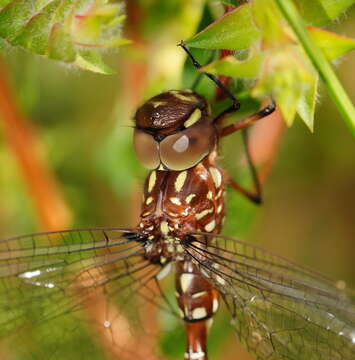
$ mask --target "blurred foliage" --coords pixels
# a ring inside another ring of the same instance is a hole
[[[113,21],[109,16],[125,13],[128,17],[124,34],[134,43],[117,53],[107,53],[106,62],[118,75],[105,77],[58,64],[6,44],[5,68],[9,74],[16,103],[40,141],[40,152],[47,161],[68,206],[74,214],[74,221],[66,227],[105,226],[135,226],[139,215],[141,188],[146,172],[136,160],[131,147],[132,121],[135,107],[145,99],[163,90],[190,87],[199,75],[176,44],[182,39],[191,39],[189,45],[204,44],[213,42],[213,46],[204,45],[192,50],[199,61],[205,65],[211,58],[211,49],[229,47],[225,44],[239,44],[234,55],[219,59],[216,53],[211,63],[204,68],[210,72],[235,77],[230,83],[231,90],[241,98],[242,109],[231,121],[257,110],[263,95],[275,94],[289,123],[296,119],[294,128],[286,132],[272,175],[265,186],[265,206],[260,209],[229,189],[225,233],[249,238],[279,253],[338,277],[353,281],[354,230],[353,225],[355,173],[353,159],[353,140],[321,87],[318,91],[317,76],[293,34],[273,8],[255,15],[249,3],[231,13],[233,23],[224,25],[218,20],[207,37],[205,28],[224,13],[220,2],[188,1],[129,0],[124,10],[105,1],[96,2],[102,7],[113,6],[105,15],[111,19],[107,22],[95,12],[91,13],[96,30],[100,31]],[[27,184],[10,144],[4,127],[0,124],[0,233],[2,237],[42,230],[42,226]],[[309,32],[331,61],[353,49],[355,40],[336,34],[344,33],[355,37],[355,14],[353,9],[343,23],[328,24],[353,2],[298,1],[299,9],[310,25],[331,27],[327,30],[310,27]],[[217,317],[209,340],[212,358],[230,358],[251,359],[244,350],[235,350],[237,346],[228,323],[229,319],[222,311]],[[244,186],[251,187],[250,174],[245,165],[244,150],[237,134],[221,143],[223,157],[219,160]],[[163,328],[159,342],[160,351],[173,358],[182,358],[184,335],[181,324],[170,320],[159,319]],[[339,74],[350,94],[354,94],[353,70],[355,58],[351,55],[342,59]],[[201,79],[196,90],[211,100],[214,113],[226,105],[227,101],[215,102],[215,86],[207,79]],[[75,358],[78,345],[93,344],[83,329],[83,339],[73,339],[68,346],[68,359]],[[98,32],[80,31],[74,35],[89,43],[101,39]],[[20,45],[34,52],[42,53],[33,47],[35,43],[27,36]],[[258,16],[258,27],[246,32],[250,16]],[[316,122],[314,135],[310,134],[295,113],[312,128],[314,113]],[[5,348],[8,359],[24,360]],[[98,351],[96,345],[91,359],[105,358]],[[33,34],[24,21],[18,27],[29,34]],[[42,349],[51,349],[53,342],[50,337]],[[224,32],[216,26],[226,26],[228,38],[219,35]],[[47,44],[42,48],[47,57],[52,57]],[[11,45],[15,38],[0,34]],[[239,5],[241,1],[222,1],[228,5]],[[82,47],[74,44],[75,54],[81,53]],[[101,56],[101,49],[92,49],[94,56]],[[47,1],[28,2],[42,7]],[[106,72],[106,65],[100,62],[100,72]],[[323,7],[330,3],[340,5],[336,8]],[[31,345],[24,340],[23,348],[31,349]],[[56,55],[67,54],[64,46]],[[314,108],[321,93],[319,110]],[[45,31],[55,24],[51,19]],[[248,14],[241,18],[240,9]],[[280,28],[276,33],[267,29]],[[110,44],[109,37],[105,37],[104,42]],[[11,1],[2,1],[2,7]]]
[[[13,46],[20,46],[41,55],[99,73],[109,74],[113,71],[103,62],[100,51],[106,48],[113,48],[130,42],[120,37],[121,24],[125,17],[122,13],[122,3],[116,3],[105,0],[82,0],[78,1],[66,0],[1,0],[0,5],[0,38]]]

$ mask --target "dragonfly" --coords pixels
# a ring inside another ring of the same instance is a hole
[[[185,326],[186,344],[184,360],[208,360],[207,342],[209,329],[217,311],[224,304],[234,330],[242,344],[258,359],[288,359],[350,360],[355,358],[355,313],[351,291],[344,289],[342,285],[317,272],[293,263],[258,247],[221,234],[225,215],[224,204],[225,185],[229,185],[256,203],[261,203],[260,187],[254,165],[250,164],[256,190],[247,190],[230,177],[217,163],[218,143],[222,138],[247,127],[273,113],[276,105],[272,102],[260,111],[224,127],[223,120],[225,116],[239,109],[240,104],[231,91],[217,77],[204,72],[231,100],[233,104],[213,118],[206,99],[193,90],[176,90],[164,92],[148,100],[136,110],[133,143],[137,157],[150,171],[144,183],[142,208],[138,226],[132,229],[112,228],[78,229],[41,233],[11,238],[0,242],[0,337],[7,348],[20,352],[26,344],[26,351],[19,359],[64,359],[71,348],[77,348],[83,359],[95,359],[99,344],[110,342],[106,349],[107,358],[122,359],[158,359],[163,357],[151,349],[156,329],[149,326],[155,308],[168,312],[179,318]],[[163,288],[168,273],[173,273],[175,303]],[[184,43],[180,43],[196,68],[201,67]],[[88,335],[95,338],[92,347],[84,346],[83,339]],[[45,349],[32,344],[40,344],[43,338],[47,339]],[[142,318],[148,325],[143,328]],[[82,325],[89,323],[90,329]]]

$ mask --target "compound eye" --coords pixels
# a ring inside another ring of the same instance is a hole
[[[146,168],[151,169],[156,169],[160,164],[158,143],[154,139],[152,136],[140,130],[135,129],[133,138],[134,148],[137,156],[139,160]]]
[[[197,164],[213,150],[216,142],[216,132],[213,125],[203,122],[192,126],[185,130],[165,138],[160,144],[160,158],[162,162],[168,169],[178,171],[184,170],[192,167]]]

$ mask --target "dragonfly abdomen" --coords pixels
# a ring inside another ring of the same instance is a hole
[[[219,306],[219,297],[218,293],[207,279],[203,277],[195,264],[190,260],[185,261],[180,261],[176,263],[176,296],[181,318],[183,319],[186,325],[188,337],[185,359],[192,360],[192,359],[203,360],[207,360],[206,344],[207,334],[210,323]]]
[[[176,263],[176,294],[178,305],[180,310],[180,314],[184,321],[191,322],[210,319],[218,309],[219,304],[218,293],[207,279],[203,277],[197,267],[190,261],[180,261]]]

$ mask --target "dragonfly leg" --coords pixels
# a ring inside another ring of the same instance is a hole
[[[276,104],[273,100],[271,103],[259,111],[249,116],[234,123],[229,125],[222,128],[219,133],[220,137],[228,136],[229,135],[237,131],[245,128],[248,127],[257,121],[262,119],[273,113],[276,108]]]
[[[214,120],[215,124],[216,123],[220,120],[226,115],[230,113],[232,113],[240,109],[240,103],[238,100],[230,90],[215,76],[214,75],[207,72],[202,72],[200,73],[206,76],[210,79],[216,84],[218,88],[220,88],[225,95],[232,100],[232,105],[230,106],[226,109],[221,112]],[[178,45],[183,48],[191,60],[193,65],[196,69],[200,69],[202,66],[194,57],[190,51],[186,46],[182,40]]]
[[[252,201],[257,204],[262,204],[262,195],[261,184],[257,172],[256,168],[250,153],[248,136],[247,127],[251,125],[255,122],[269,115],[274,112],[276,106],[274,100],[270,104],[258,112],[246,118],[225,127],[220,130],[220,137],[227,136],[238,130],[242,130],[242,138],[248,164],[251,174],[254,186],[254,190],[252,191],[246,189],[239,184],[234,180],[228,176],[226,182],[233,187],[233,188]]]
[[[255,181],[255,191],[246,189],[239,184],[238,182],[231,178],[227,178],[227,182],[232,188],[240,193],[256,204],[261,204],[262,202],[262,195],[261,186],[259,180]]]
[[[249,169],[251,174],[254,189],[250,190],[246,189],[233,179],[230,176],[225,170],[224,174],[225,182],[232,187],[232,188],[240,193],[256,204],[262,204],[262,189],[261,185],[256,168],[251,156],[249,147],[248,142],[248,134],[246,128],[242,133],[243,142]]]
[[[193,83],[191,87],[191,88],[194,92],[195,90],[199,84],[201,80],[204,75],[205,74],[200,72],[197,77]],[[206,64],[210,63],[213,59],[215,55],[214,52],[212,52]]]

